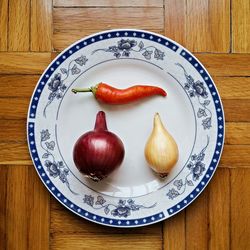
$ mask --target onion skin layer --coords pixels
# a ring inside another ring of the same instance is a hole
[[[73,159],[78,170],[83,174],[95,181],[99,181],[106,177],[117,168],[120,166],[124,158],[125,152],[123,144],[119,137],[107,129],[105,115],[104,111],[100,111],[97,115],[95,129],[84,134],[78,139],[74,146],[73,153]]]
[[[163,124],[158,113],[156,113],[154,117],[154,124],[152,132],[148,139],[148,140],[145,146],[145,157],[148,163],[153,170],[162,178],[166,177],[177,162],[179,156],[178,147],[174,139],[166,129]]]

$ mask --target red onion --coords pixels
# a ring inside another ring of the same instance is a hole
[[[82,135],[77,141],[74,146],[73,153],[73,159],[78,170],[83,174],[95,181],[99,181],[106,177],[118,167],[122,163],[124,156],[125,152],[123,144],[119,137],[114,134],[107,129],[105,114],[103,111],[97,113],[94,131],[90,131]]]

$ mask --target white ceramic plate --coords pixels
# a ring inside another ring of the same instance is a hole
[[[133,227],[151,224],[167,218],[177,213],[187,206],[202,192],[214,173],[219,161],[223,146],[224,138],[224,117],[222,104],[217,90],[210,76],[202,64],[187,50],[175,42],[163,36],[146,31],[126,29],[128,30],[109,30],[85,38],[75,43],[62,52],[48,67],[39,80],[32,96],[28,113],[27,132],[30,153],[35,167],[42,181],[55,198],[74,213],[91,221],[109,226],[124,227]],[[105,111],[109,130],[119,135],[125,146],[126,153],[122,166],[107,178],[97,184],[81,175],[75,166],[72,157],[73,146],[78,137],[84,133],[93,129],[96,113],[101,110]],[[155,112],[159,112],[164,123],[177,142],[179,149],[179,159],[177,164],[165,180],[160,180],[147,165],[144,156],[144,146],[151,131]],[[70,90],[74,87],[88,87],[104,81],[118,88],[123,88],[138,84],[145,84],[161,86],[168,92],[168,96],[164,98],[159,96],[126,105],[111,106],[98,103],[91,93],[74,95]]]

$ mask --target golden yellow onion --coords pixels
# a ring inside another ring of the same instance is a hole
[[[174,166],[177,163],[179,154],[177,145],[174,139],[166,129],[162,123],[159,113],[155,113],[154,120],[153,129],[149,138],[145,146],[145,157],[148,163],[152,169],[162,177],[167,176],[170,171]]]

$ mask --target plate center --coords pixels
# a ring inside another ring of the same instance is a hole
[[[72,86],[73,88],[88,87],[102,81],[118,88],[125,88],[136,84],[155,85],[161,87],[167,91],[168,97],[157,96],[126,105],[118,105],[112,106],[99,103],[91,93],[85,93],[74,95],[71,91],[67,91],[62,101],[59,112],[57,124],[57,139],[61,154],[65,162],[74,176],[78,181],[74,184],[80,194],[81,186],[85,185],[97,192],[116,197],[135,197],[145,195],[159,189],[175,178],[182,169],[190,156],[196,135],[196,122],[192,105],[183,88],[171,77],[165,72],[171,72],[171,65],[167,65],[167,71],[165,71],[156,66],[144,61],[130,59],[115,60],[96,65],[77,79]],[[125,157],[121,166],[107,178],[100,182],[96,183],[81,175],[75,166],[72,157],[72,152],[74,144],[80,135],[94,128],[95,119],[96,113],[102,109],[106,114],[107,122],[109,130],[118,135],[124,143],[125,149]],[[180,157],[177,164],[166,179],[162,180],[149,168],[144,156],[144,146],[152,130],[153,122],[155,112],[159,112],[163,122],[178,144]]]

